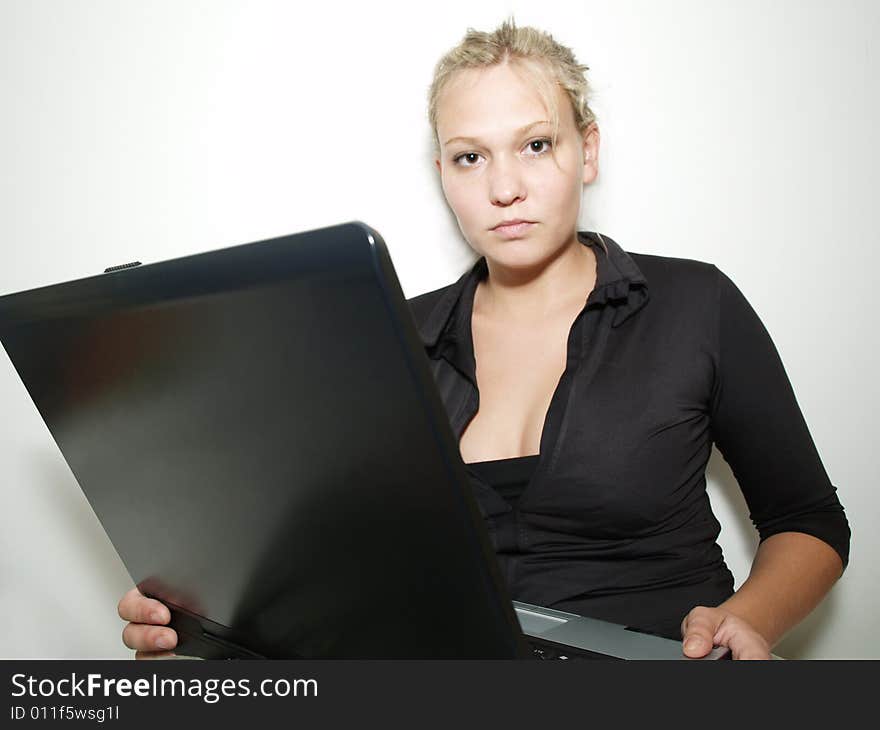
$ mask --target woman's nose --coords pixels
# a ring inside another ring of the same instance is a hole
[[[526,195],[524,179],[515,161],[496,158],[491,165],[489,177],[489,192],[492,204],[505,207],[525,199]]]

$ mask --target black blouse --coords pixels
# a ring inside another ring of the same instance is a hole
[[[680,639],[680,621],[696,605],[717,605],[733,593],[733,579],[716,542],[720,529],[706,494],[705,470],[714,442],[730,465],[744,495],[761,540],[786,530],[808,533],[833,546],[846,566],[849,554],[849,526],[833,486],[824,469],[774,345],[759,318],[732,281],[711,263],[624,252],[613,240],[595,233],[579,233],[580,242],[593,248],[597,261],[597,283],[571,327],[567,343],[567,363],[548,408],[533,475],[513,504],[470,465],[471,483],[513,598],[628,625]],[[483,257],[454,284],[409,301],[456,438],[479,409],[471,328],[474,291],[488,271]]]

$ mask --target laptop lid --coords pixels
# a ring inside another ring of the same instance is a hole
[[[384,242],[376,231],[354,222],[147,265],[135,266],[0,298],[0,340],[94,511],[139,589],[168,603],[184,642],[195,654],[282,657],[456,657],[509,658],[528,653],[468,483],[458,450]]]

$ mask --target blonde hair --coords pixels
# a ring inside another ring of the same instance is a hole
[[[438,102],[442,91],[453,77],[461,70],[485,68],[509,62],[527,74],[533,82],[549,113],[553,131],[554,149],[559,125],[559,111],[555,89],[556,83],[565,91],[571,102],[578,131],[583,132],[596,118],[588,103],[591,88],[584,74],[590,67],[578,63],[571,49],[557,42],[550,34],[528,26],[516,27],[515,20],[511,17],[490,33],[468,28],[463,40],[443,56],[435,66],[433,80],[428,93],[428,116],[433,133],[435,153],[439,154],[440,145],[437,129]]]

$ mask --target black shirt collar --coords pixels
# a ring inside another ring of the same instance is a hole
[[[647,281],[631,257],[612,239],[599,233],[582,231],[577,234],[580,242],[594,249],[597,263],[597,277],[595,286],[585,303],[585,307],[593,305],[610,305],[616,308],[612,326],[617,327],[648,302]],[[481,257],[475,264],[444,292],[427,318],[418,324],[419,333],[425,346],[433,349],[441,340],[450,348],[465,347],[467,359],[472,359],[469,331],[465,331],[470,325],[474,294],[478,283],[487,276],[488,270],[485,258]]]

